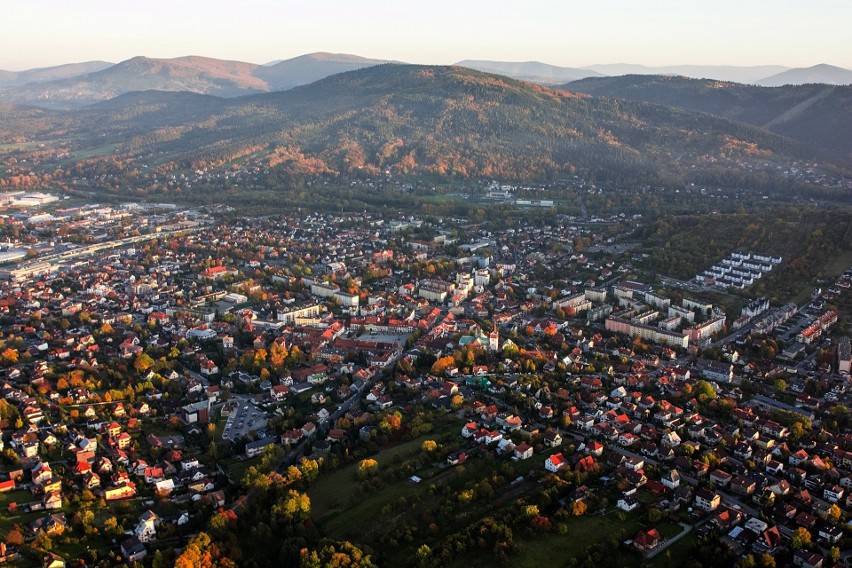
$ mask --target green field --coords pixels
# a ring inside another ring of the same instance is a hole
[[[571,558],[583,558],[588,548],[603,541],[607,537],[612,536],[620,543],[633,538],[639,530],[651,528],[645,513],[631,513],[623,523],[617,518],[617,511],[612,511],[604,515],[586,515],[568,520],[568,535],[551,534],[532,538],[521,538],[517,540],[521,545],[521,551],[511,558],[511,566],[521,568],[533,568],[546,565],[554,558],[566,559]],[[628,566],[638,565],[642,563],[642,558],[638,552],[622,548],[612,551]],[[678,525],[665,520],[653,524],[665,538],[678,534],[683,529]],[[451,566],[471,565],[468,562],[460,562]],[[678,558],[675,554],[679,551],[673,549],[671,558]],[[680,548],[682,540],[672,546]],[[665,562],[659,566],[666,566]],[[683,541],[689,540],[686,536]],[[663,554],[657,558],[663,558]]]
[[[84,150],[73,151],[71,156],[66,162],[73,162],[77,160],[89,159],[95,157],[105,156],[113,154],[118,145],[116,144],[109,144]]]
[[[262,460],[263,456],[259,455],[249,459],[239,459],[244,456],[231,458],[227,460],[222,460],[220,463],[230,479],[235,483],[240,483],[249,467],[259,465]]]
[[[403,495],[418,492],[419,486],[407,480],[394,483],[365,498],[359,498],[357,492],[351,491],[359,487],[356,475],[358,464],[353,463],[328,474],[323,474],[309,492],[313,517],[325,525],[331,534],[338,528],[342,529],[351,526],[361,526],[357,524],[350,524],[351,520],[359,521],[369,517],[369,513],[376,512],[385,504]],[[371,458],[378,461],[380,470],[391,465],[395,458],[405,461],[419,454],[424,440],[432,438],[430,434],[383,450]],[[346,508],[347,504],[355,504],[350,508]],[[348,493],[341,488],[349,488]]]
[[[652,568],[673,568],[683,565],[683,559],[687,557],[691,549],[697,543],[697,538],[693,532],[685,536],[648,562]]]

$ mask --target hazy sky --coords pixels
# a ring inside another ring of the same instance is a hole
[[[450,64],[466,58],[517,61],[536,60],[561,66],[582,66],[600,63],[638,63],[648,65],[694,64],[810,66],[821,62],[852,68],[852,0],[430,0],[141,0],[3,0],[0,10],[0,69],[15,70],[99,59],[116,62],[138,55],[163,58],[196,55],[263,63],[316,51],[337,52],[416,63]]]

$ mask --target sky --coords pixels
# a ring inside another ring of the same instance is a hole
[[[116,62],[140,55],[161,58],[195,55],[260,63],[321,51],[424,64],[450,64],[465,59],[512,61],[539,61],[555,65],[575,67],[609,63],[634,63],[652,66],[689,64],[704,65],[778,65],[802,67],[825,63],[852,69],[852,0],[568,0],[143,0],[4,0],[0,12],[0,69],[17,70],[94,60]]]

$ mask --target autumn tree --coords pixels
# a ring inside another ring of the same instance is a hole
[[[402,414],[398,411],[394,411],[383,416],[379,423],[379,429],[386,433],[400,430],[402,426]]]
[[[182,553],[176,558],[174,568],[212,568],[215,566],[214,559],[211,553],[211,540],[208,534],[204,532],[199,532],[188,544]]]
[[[145,372],[153,366],[154,360],[147,354],[143,352],[140,352],[135,359],[133,364],[135,369],[141,373]]]
[[[273,506],[271,511],[273,518],[278,519],[289,524],[293,524],[307,520],[310,516],[310,499],[307,494],[296,491],[291,489]]]
[[[837,564],[840,558],[840,551],[839,547],[834,546],[829,549],[826,559],[828,560],[828,565],[833,566]]]
[[[370,557],[356,546],[348,542],[343,542],[326,545],[318,550],[310,550],[305,548],[300,551],[299,568],[329,568],[336,567],[359,568],[376,568]]]
[[[839,522],[842,516],[842,511],[837,504],[832,504],[832,506],[828,509],[827,514],[828,520],[834,523]]]
[[[269,360],[271,367],[274,372],[280,372],[284,367],[287,358],[289,354],[286,348],[282,344],[277,341],[273,341],[270,347],[269,354]]]
[[[316,479],[319,474],[319,464],[316,460],[312,460],[304,457],[299,461],[299,466],[302,476],[306,483],[309,483]]]
[[[534,517],[531,521],[531,525],[536,532],[547,533],[552,530],[552,524],[549,518],[544,516],[539,515]]]
[[[365,479],[374,475],[378,472],[378,463],[376,460],[367,458],[369,459],[364,459],[359,462],[357,471],[357,475],[359,479]]]
[[[455,365],[455,358],[452,356],[446,356],[438,359],[432,366],[429,372],[434,375],[440,375],[444,373],[447,369]]]
[[[794,531],[790,541],[790,545],[793,550],[798,550],[810,546],[812,539],[811,533],[805,527],[799,527]]]
[[[5,540],[7,544],[15,546],[22,546],[24,543],[24,537],[23,533],[18,525],[14,525],[9,531],[6,535]]]
[[[7,347],[0,355],[0,362],[3,366],[8,367],[17,364],[19,359],[19,355],[17,350],[10,347]]]

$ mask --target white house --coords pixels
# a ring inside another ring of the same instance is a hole
[[[150,542],[156,539],[156,529],[161,524],[161,520],[156,514],[149,510],[140,516],[139,520],[134,530],[134,535],[140,542],[145,543]]]
[[[545,461],[545,468],[549,471],[555,473],[568,468],[569,465],[566,459],[561,452],[559,452],[548,457]]]
[[[618,508],[624,511],[629,512],[639,507],[639,503],[636,499],[631,496],[623,496],[617,503]]]
[[[663,485],[670,489],[674,489],[678,488],[681,480],[679,473],[676,469],[671,469],[670,471],[662,476],[661,481]]]

